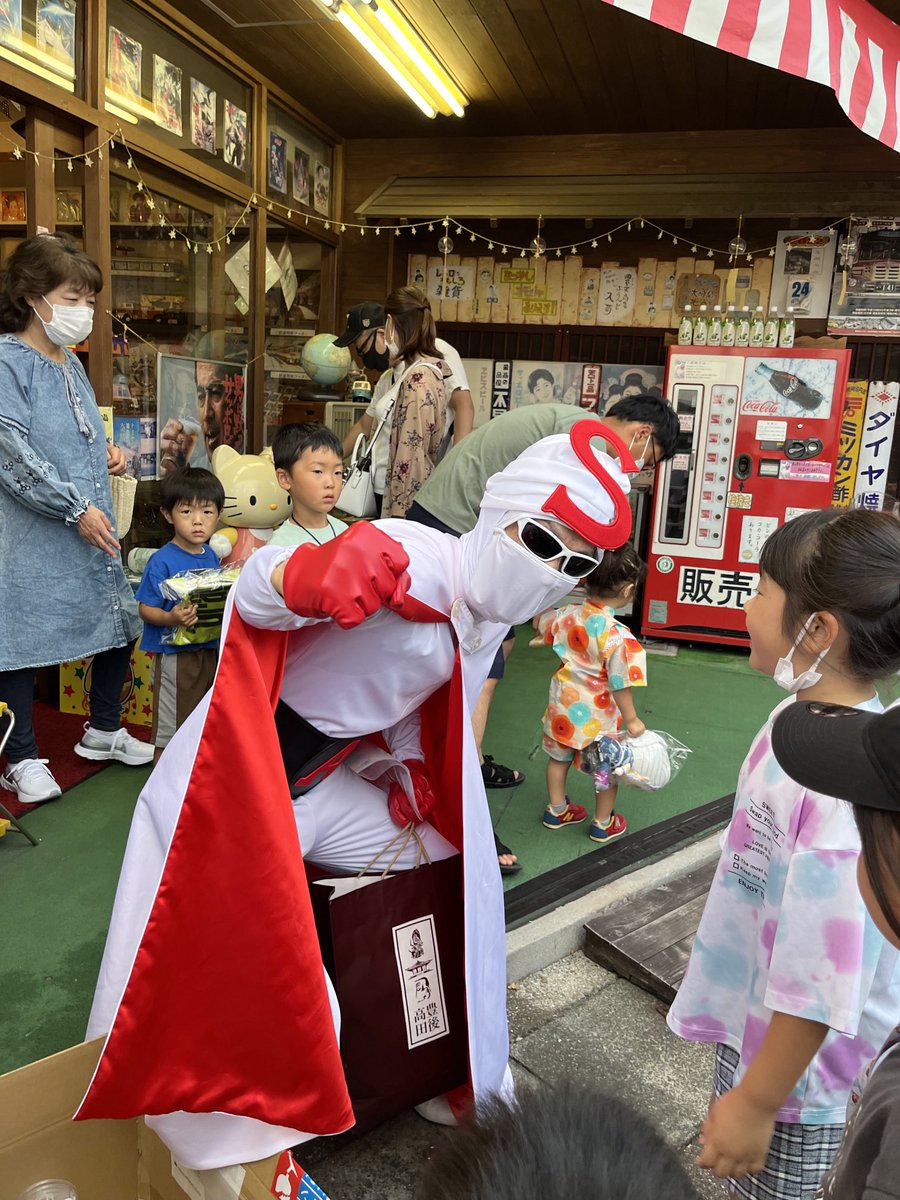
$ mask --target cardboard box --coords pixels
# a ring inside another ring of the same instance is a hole
[[[29,1186],[44,1179],[63,1179],[75,1185],[81,1200],[271,1200],[278,1156],[222,1171],[183,1171],[157,1136],[140,1120],[72,1122],[71,1118],[88,1087],[104,1041],[100,1038],[84,1043],[0,1077],[0,1200],[15,1200]]]

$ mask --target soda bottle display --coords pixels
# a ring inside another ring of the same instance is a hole
[[[717,347],[722,344],[722,323],[721,306],[717,304],[713,309],[713,313],[708,325],[707,332],[707,345]]]
[[[724,347],[732,347],[735,345],[736,331],[736,319],[735,306],[732,304],[727,306],[727,312],[722,322],[721,337],[721,345]]]
[[[780,324],[778,316],[778,311],[777,307],[773,306],[769,309],[769,314],[765,322],[763,338],[763,345],[767,348],[776,348],[778,344]]]
[[[822,393],[806,384],[802,379],[791,373],[774,368],[765,363],[761,363],[756,367],[757,372],[766,377],[774,390],[784,397],[809,410],[817,408],[824,398]]]
[[[693,344],[699,346],[703,346],[707,344],[707,332],[708,328],[707,317],[707,305],[701,304],[697,315],[695,316],[693,324]]]
[[[793,312],[793,308],[789,306],[786,311],[785,317],[780,321],[779,346],[785,348],[791,348],[794,346],[795,334],[795,324]]]
[[[735,338],[735,347],[747,347],[749,344],[750,336],[751,318],[749,306],[743,306],[736,319]]]
[[[678,345],[691,345],[693,336],[692,305],[686,304],[679,326],[678,335]]]
[[[765,326],[764,315],[764,310],[762,306],[757,306],[750,325],[749,342],[749,346],[756,348],[763,346],[764,330]]]

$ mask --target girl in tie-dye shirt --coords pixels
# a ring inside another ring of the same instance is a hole
[[[782,701],[755,739],[740,772],[733,814],[685,977],[668,1017],[670,1027],[683,1038],[716,1043],[715,1096],[701,1135],[703,1150],[697,1162],[729,1180],[734,1195],[763,1200],[811,1200],[838,1147],[850,1083],[895,1023],[900,1004],[898,957],[867,915],[855,881],[860,842],[849,808],[840,801],[808,790],[791,780],[776,762],[771,745],[772,721],[793,699]],[[885,513],[824,511],[805,514],[777,530],[762,548],[758,594],[745,606],[752,665],[801,699],[839,703],[871,711],[881,710],[872,680],[900,669],[900,522]]]

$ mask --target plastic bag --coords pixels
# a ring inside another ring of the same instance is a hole
[[[177,604],[196,604],[198,612],[198,622],[192,627],[180,625],[166,627],[160,637],[163,644],[179,646],[203,645],[220,638],[225,604],[231,587],[238,577],[240,570],[238,564],[224,567],[190,570],[164,580],[159,587],[163,595]]]
[[[616,780],[647,791],[657,791],[673,780],[680,770],[690,750],[671,735],[661,731],[647,730],[636,738],[603,736],[580,751],[580,770],[593,776],[598,790],[607,789],[612,775]]]

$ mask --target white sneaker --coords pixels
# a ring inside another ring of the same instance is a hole
[[[61,795],[61,789],[46,765],[49,760],[43,759],[26,759],[9,766],[0,776],[0,786],[16,794],[20,803],[33,804],[57,798]]]
[[[151,764],[155,748],[153,744],[141,741],[129,734],[125,728],[121,728],[114,733],[95,730],[86,722],[84,737],[74,748],[75,753],[84,758],[95,761],[116,761],[131,766],[142,766]]]
[[[449,1102],[444,1094],[414,1106],[414,1111],[420,1116],[432,1123],[447,1126],[458,1126],[459,1122],[453,1112]]]

